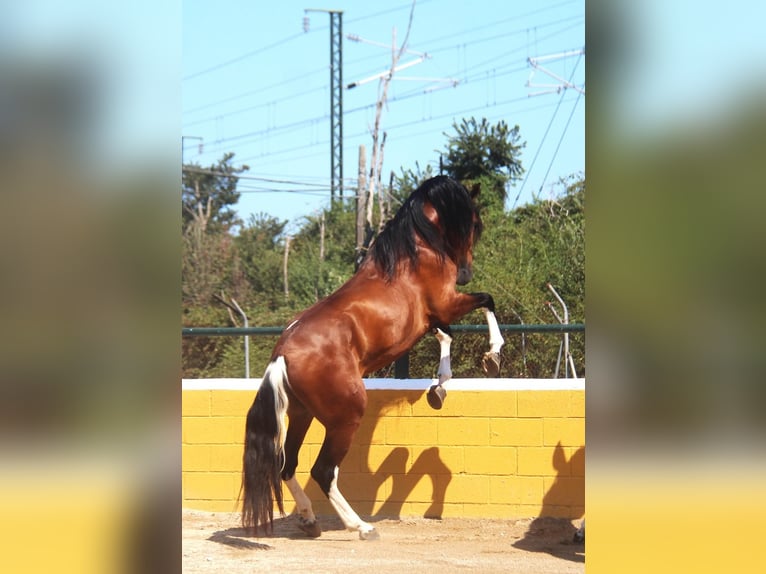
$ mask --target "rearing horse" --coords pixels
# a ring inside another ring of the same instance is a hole
[[[444,396],[441,384],[449,375],[449,348],[448,325],[473,310],[483,308],[489,322],[491,350],[484,357],[497,363],[503,341],[495,318],[493,297],[486,293],[460,293],[454,287],[472,280],[472,250],[482,233],[483,225],[474,201],[475,195],[451,178],[442,175],[428,180],[412,193],[380,233],[356,273],[335,292],[298,315],[285,330],[276,345],[254,401],[247,415],[243,468],[243,496],[242,519],[244,527],[272,529],[274,501],[284,516],[282,484],[284,480],[297,505],[299,525],[308,536],[316,537],[322,534],[309,499],[295,478],[299,449],[314,417],[326,428],[325,438],[311,473],[348,530],[357,530],[362,540],[379,537],[373,526],[361,520],[338,490],[338,471],[359,426],[368,400],[362,376],[384,367],[404,354],[429,331],[435,331],[441,343],[440,384],[429,391],[429,402],[438,409]],[[442,391],[441,396],[434,397],[434,391]]]

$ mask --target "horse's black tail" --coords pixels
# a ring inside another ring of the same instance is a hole
[[[285,418],[288,401],[285,391],[285,385],[287,377],[284,358],[280,356],[269,364],[253,403],[247,415],[243,461],[242,486],[242,523],[245,528],[257,528],[261,525],[267,533],[273,531],[273,512],[275,499],[281,515],[284,515],[282,488],[280,474],[284,464]]]

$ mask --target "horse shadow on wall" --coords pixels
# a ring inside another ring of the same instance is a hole
[[[440,457],[438,446],[428,447],[421,452],[409,468],[410,448],[401,446],[390,446],[373,438],[383,415],[399,412],[408,417],[415,402],[424,398],[424,391],[392,391],[374,394],[370,398],[366,412],[351,449],[341,465],[339,488],[359,511],[360,516],[372,521],[401,516],[404,503],[412,492],[425,477],[430,478],[432,491],[430,504],[422,516],[429,518],[440,518],[443,512],[446,490],[452,475],[451,471]],[[320,518],[323,531],[344,530],[343,525],[324,494],[313,479],[309,479],[304,488]],[[233,527],[213,533],[208,540],[237,549],[258,550],[271,549],[270,545],[249,540],[250,535],[245,528]],[[274,519],[273,536],[300,539],[305,538],[305,534],[297,528],[291,515]],[[371,446],[379,446],[390,451],[375,468],[371,468]],[[312,465],[314,455],[305,443],[299,457]],[[392,481],[390,494],[380,503],[382,497],[378,494],[389,477]],[[379,502],[380,506],[375,512],[375,507]]]
[[[367,517],[371,520],[401,517],[404,504],[421,481],[429,479],[431,484],[430,503],[422,515],[427,518],[442,518],[446,492],[453,472],[442,459],[438,446],[425,447],[410,464],[411,452],[416,449],[407,446],[389,445],[375,438],[375,431],[385,415],[394,415],[398,412],[409,419],[413,403],[425,399],[425,390],[391,390],[376,393],[370,397],[366,411],[356,435],[351,449],[341,465],[339,476],[339,488],[362,517]],[[305,492],[311,499],[316,512],[323,515],[335,515],[325,496],[313,480],[309,480],[305,487]],[[379,447],[391,451],[378,463],[373,463],[372,447]],[[391,482],[390,491],[387,496],[380,494],[389,478]],[[308,456],[302,451],[301,458]]]
[[[513,543],[513,547],[532,552],[545,552],[554,556],[576,562],[584,562],[584,544],[572,541],[577,528],[571,523],[573,518],[581,518],[584,514],[585,493],[584,486],[585,448],[580,446],[568,459],[565,451],[559,441],[553,453],[552,464],[557,473],[556,477],[544,496],[540,515],[532,520],[524,537]],[[574,517],[570,518],[562,518],[562,516],[571,516],[572,509],[576,509]]]

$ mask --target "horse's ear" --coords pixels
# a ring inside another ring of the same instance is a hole
[[[480,188],[481,186],[480,182],[477,182],[472,184],[470,192],[472,199],[476,199],[478,196],[480,192]]]

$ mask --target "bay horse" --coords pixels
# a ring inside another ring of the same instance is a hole
[[[428,393],[429,403],[439,409],[444,398],[443,384],[449,377],[449,324],[474,310],[483,309],[490,327],[490,351],[484,355],[485,371],[497,375],[502,338],[494,314],[494,300],[489,293],[459,293],[454,286],[467,284],[472,278],[473,248],[484,228],[474,200],[478,191],[469,193],[463,185],[444,175],[424,181],[407,199],[371,245],[357,272],[336,291],[299,314],[285,329],[275,347],[246,420],[242,486],[242,525],[247,529],[273,531],[274,502],[284,517],[282,481],[286,484],[297,505],[299,527],[311,538],[322,535],[310,501],[295,477],[299,449],[314,417],[325,427],[325,439],[310,474],[326,496],[348,530],[357,531],[361,539],[378,539],[377,530],[357,515],[338,489],[338,472],[363,416],[368,399],[362,377],[394,362],[430,331],[437,333],[441,347],[439,384],[432,386]]]

